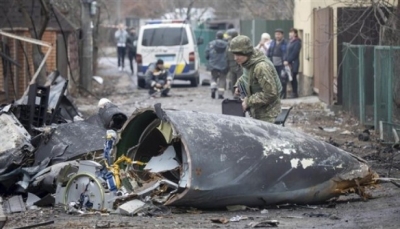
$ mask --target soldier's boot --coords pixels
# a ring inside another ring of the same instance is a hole
[[[224,88],[218,88],[218,99],[224,99],[224,90],[225,92]]]

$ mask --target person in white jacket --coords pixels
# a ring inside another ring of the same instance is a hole
[[[120,71],[123,71],[124,70],[124,66],[126,51],[126,42],[128,38],[129,35],[125,28],[126,27],[122,24],[118,24],[118,29],[115,33],[115,38],[117,46],[118,63],[118,67]]]
[[[264,33],[261,35],[261,39],[259,43],[256,47],[256,49],[260,50],[265,55],[267,55],[270,44],[272,40],[271,39],[270,35],[268,33]]]

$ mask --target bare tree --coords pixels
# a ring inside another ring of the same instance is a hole
[[[41,40],[46,29],[50,18],[49,4],[50,4],[49,0],[33,0],[29,3],[28,1],[18,0],[19,10],[23,15],[26,24],[29,30],[31,37],[37,39]],[[41,47],[37,45],[33,45],[33,64],[36,71],[38,69],[44,57]],[[41,11],[40,14],[40,20],[35,20],[32,14],[28,12],[29,6],[28,4],[32,4],[31,8],[33,8],[35,4],[40,4]],[[42,85],[44,85],[46,81],[46,65],[44,65],[37,78],[36,82]]]

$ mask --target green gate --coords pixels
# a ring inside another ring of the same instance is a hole
[[[196,29],[195,31],[194,29],[194,33],[197,39],[198,38],[202,38],[204,42],[200,45],[198,45],[198,50],[200,57],[200,62],[202,65],[206,65],[207,63],[207,61],[205,57],[205,51],[207,47],[208,43],[216,38],[216,32],[218,32],[214,30],[200,29]]]
[[[362,125],[374,125],[378,131],[380,121],[387,123],[400,122],[398,115],[400,110],[396,107],[396,103],[398,94],[397,92],[400,85],[400,52],[400,47],[386,46],[351,45],[344,42],[342,53],[343,57],[342,66],[342,81],[343,109],[359,119]]]

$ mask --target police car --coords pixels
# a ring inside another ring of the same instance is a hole
[[[145,74],[150,65],[155,63],[158,59],[162,59],[166,68],[168,68],[174,80],[179,80],[190,81],[191,86],[197,87],[199,83],[199,73],[200,59],[197,45],[202,44],[202,39],[197,40],[191,27],[191,25],[182,20],[153,20],[148,22],[140,28],[137,43],[137,53],[136,60],[138,68],[137,75],[138,81],[138,85],[141,89],[146,87],[145,78]]]

